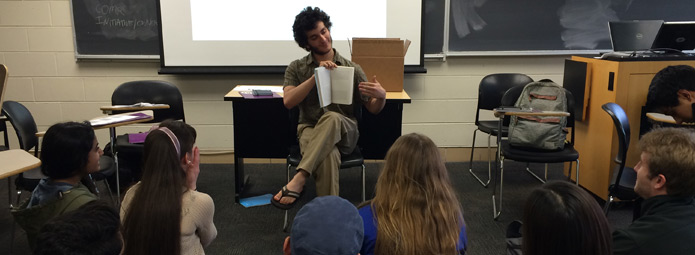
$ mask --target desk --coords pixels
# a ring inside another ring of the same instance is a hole
[[[581,180],[582,186],[603,199],[608,199],[608,188],[612,179],[613,159],[618,151],[618,138],[614,128],[613,120],[601,107],[604,103],[612,102],[621,106],[627,114],[631,129],[630,143],[626,159],[626,166],[634,166],[639,160],[639,151],[638,144],[639,136],[651,127],[645,113],[642,109],[646,102],[649,84],[656,73],[667,66],[674,65],[694,65],[695,61],[691,60],[673,61],[636,61],[622,62],[572,56],[572,60],[586,63],[589,71],[586,76],[585,93],[585,120],[575,122],[575,148],[579,152],[582,163],[580,167],[582,173]],[[578,101],[577,107],[582,107]]]
[[[0,162],[3,162],[0,165],[0,179],[4,178],[8,178],[8,201],[11,209],[12,208],[11,197],[11,181],[8,177],[19,174],[31,169],[38,167],[41,163],[39,159],[35,157],[31,154],[26,151],[19,149],[11,149],[13,150],[0,151]]]
[[[252,99],[245,99],[234,89],[224,96],[224,101],[231,101],[233,106],[234,140],[235,202],[239,202],[246,180],[243,167],[243,158],[286,158],[289,152],[288,148],[296,136],[296,132],[291,132],[288,109],[284,107],[282,98]],[[393,143],[401,134],[402,114],[403,104],[412,102],[405,90],[400,92],[387,92],[385,108],[377,115],[372,114],[363,108],[362,121],[358,123],[360,134],[358,145],[362,148],[362,152],[365,159],[383,159],[387,151]],[[267,86],[268,89],[277,89],[282,86]]]

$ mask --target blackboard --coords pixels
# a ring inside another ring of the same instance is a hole
[[[75,51],[77,58],[112,58],[141,59],[158,58],[160,53],[159,46],[159,30],[156,1],[151,0],[71,0],[75,45]]]
[[[529,1],[507,0],[450,0],[449,31],[444,31],[443,22],[435,22],[437,18],[427,17],[432,14],[443,20],[445,7],[442,0],[425,0],[425,34],[436,33],[431,38],[444,38],[444,32],[448,33],[448,52],[537,52],[598,51],[611,49],[610,39],[607,25],[608,21],[625,20],[650,20],[683,21],[695,20],[695,3],[691,0],[603,0],[599,1],[581,0],[539,0]],[[435,42],[425,41],[425,54],[440,53],[445,50]]]

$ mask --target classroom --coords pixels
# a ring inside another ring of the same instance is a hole
[[[55,123],[69,121],[82,121],[105,115],[99,107],[111,105],[111,97],[114,90],[123,83],[138,80],[162,80],[174,84],[181,92],[185,107],[186,123],[194,127],[198,134],[196,144],[200,151],[200,164],[230,166],[235,163],[234,132],[235,124],[232,103],[223,97],[238,85],[283,85],[283,72],[246,72],[203,74],[159,74],[162,67],[158,59],[145,58],[105,59],[77,58],[72,4],[78,0],[36,1],[0,0],[0,64],[7,65],[9,76],[2,100],[19,102],[28,108],[36,122],[38,131],[45,131]],[[402,105],[401,134],[418,133],[426,135],[435,143],[445,162],[461,168],[448,170],[460,172],[457,176],[472,179],[468,173],[468,161],[472,157],[483,176],[490,153],[485,149],[488,139],[487,135],[478,133],[475,143],[475,155],[470,155],[477,111],[479,83],[487,75],[497,73],[523,73],[535,81],[549,79],[562,86],[566,73],[566,61],[577,56],[591,59],[600,53],[610,51],[610,39],[608,34],[601,35],[590,49],[580,47],[567,50],[553,42],[545,49],[534,49],[527,45],[528,51],[515,49],[506,54],[494,49],[474,49],[456,48],[467,43],[454,36],[462,31],[452,28],[448,31],[438,31],[433,34],[424,26],[421,45],[430,40],[436,41],[433,50],[431,42],[421,49],[420,68],[427,72],[405,72],[402,87],[411,101]],[[280,165],[281,179],[286,158],[245,158],[246,174],[252,172],[256,165]],[[423,14],[433,8],[438,11],[424,15],[426,19],[449,17],[444,6],[448,1],[422,0]],[[118,127],[117,134],[146,132],[152,124],[135,124]],[[492,207],[489,203],[489,190],[477,185],[466,189],[475,189],[485,194],[485,208],[480,209],[492,215]],[[96,129],[96,137],[103,148],[111,137],[108,129]],[[8,123],[9,148],[19,148],[19,140]],[[118,15],[128,10],[115,7],[97,9],[99,13]],[[490,0],[486,10],[512,10],[519,6],[501,7],[495,0]],[[155,20],[140,20],[128,24],[132,27],[155,25]],[[370,159],[368,169],[377,170],[384,160]],[[472,3],[454,0],[451,7],[455,11]],[[446,27],[438,21],[429,24],[443,30],[455,25],[446,21]],[[479,116],[481,120],[498,120],[488,111]],[[215,205],[234,204],[235,200],[225,201],[215,199]],[[657,15],[637,19],[663,19],[664,12]],[[233,177],[233,168],[218,171],[229,175],[227,179]],[[553,176],[563,178],[561,163]],[[524,187],[525,192],[541,184],[529,181],[530,188]],[[371,173],[369,184],[376,182],[376,173]],[[119,21],[99,19],[98,23],[109,22],[113,25]],[[617,210],[616,215],[627,215],[632,212]],[[483,254],[477,246],[470,254]],[[442,44],[451,45],[449,49],[438,50]],[[0,243],[8,243],[10,238],[2,236]],[[557,4],[547,8],[571,8]],[[507,222],[496,223],[498,228],[506,227]],[[290,31],[290,24],[282,24],[281,28]],[[518,201],[509,206],[523,208]],[[281,241],[274,245],[280,253]],[[493,221],[492,217],[485,215],[482,219]],[[231,229],[235,226],[215,222]],[[299,53],[293,59],[301,58],[305,53]],[[465,212],[465,200],[460,199]],[[443,42],[442,36],[452,41]],[[340,53],[349,56],[349,51]],[[693,61],[684,61],[691,66]],[[613,125],[604,129],[613,130]],[[639,161],[633,157],[630,162]]]

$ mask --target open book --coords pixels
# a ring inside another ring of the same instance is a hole
[[[354,67],[345,67],[339,66],[331,70],[327,69],[324,67],[319,67],[315,69],[315,77],[319,98],[320,107],[325,107],[332,103],[349,105],[352,104],[354,89]]]

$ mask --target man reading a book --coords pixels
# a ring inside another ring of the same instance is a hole
[[[341,161],[340,153],[349,154],[355,149],[359,135],[353,106],[364,105],[369,112],[376,114],[384,108],[386,92],[374,76],[369,82],[361,67],[341,56],[332,46],[332,39],[330,33],[331,24],[329,16],[317,7],[307,7],[296,16],[293,26],[294,38],[298,45],[310,53],[306,56],[290,63],[285,72],[284,81],[284,105],[288,108],[299,107],[299,118],[297,130],[301,152],[303,157],[297,168],[297,172],[291,181],[270,200],[274,205],[283,209],[288,209],[294,205],[304,187],[307,178],[311,176],[315,179],[317,196],[338,195],[339,191],[338,172]],[[318,67],[333,69],[339,66],[354,67],[354,84],[352,105],[332,104],[320,108],[314,73],[314,69]]]

